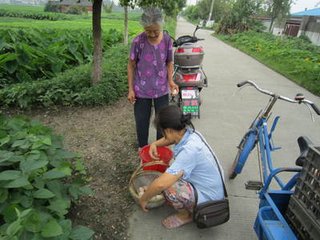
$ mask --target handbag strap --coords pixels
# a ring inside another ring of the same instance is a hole
[[[219,164],[215,155],[213,151],[209,145],[200,134],[195,131],[194,133],[197,134],[202,141],[207,147],[211,153],[215,161],[220,175],[224,190],[224,194],[225,198],[228,198],[228,196],[225,185],[224,180],[222,176],[221,170]],[[195,202],[196,203],[197,203],[198,199],[198,196],[197,191],[191,182],[192,187],[194,188],[195,198]],[[196,204],[195,204],[195,205],[194,208],[196,207]]]

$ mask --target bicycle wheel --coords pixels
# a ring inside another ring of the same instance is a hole
[[[233,179],[240,173],[241,173],[243,167],[250,153],[255,146],[257,141],[257,131],[253,129],[249,129],[249,130],[242,139],[238,147],[239,149],[237,153],[236,157],[232,165],[229,176],[229,179]]]

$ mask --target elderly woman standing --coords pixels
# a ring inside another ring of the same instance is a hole
[[[152,105],[153,103],[155,110],[156,114],[162,106],[167,106],[169,102],[169,90],[173,93],[178,93],[178,86],[174,83],[172,78],[173,70],[172,47],[172,42],[170,36],[166,33],[162,31],[163,20],[162,15],[160,10],[156,8],[148,8],[144,10],[141,19],[141,23],[145,31],[135,37],[132,43],[128,65],[128,99],[134,106],[134,112],[139,149],[148,144],[149,128]],[[161,131],[157,131],[157,139],[162,137]]]
[[[149,211],[146,207],[150,199],[163,191],[166,201],[177,210],[177,213],[167,217],[162,222],[163,226],[170,229],[179,227],[192,221],[193,208],[197,205],[212,200],[220,200],[224,198],[224,191],[222,179],[220,172],[224,173],[216,156],[201,134],[194,129],[190,115],[183,115],[181,109],[176,106],[170,105],[160,110],[155,120],[156,126],[163,132],[164,137],[152,143],[149,152],[152,158],[158,159],[157,146],[166,146],[174,144],[174,161],[168,169],[158,178],[153,181],[141,197],[139,201],[141,208],[145,211]]]

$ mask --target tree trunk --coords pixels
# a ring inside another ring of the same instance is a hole
[[[124,6],[124,44],[127,45],[128,45],[128,6]]]
[[[92,17],[93,31],[93,42],[94,46],[93,53],[93,62],[92,81],[92,85],[94,85],[100,82],[101,81],[102,73],[102,50],[101,29],[101,16],[102,0],[94,0],[93,3],[93,13]]]

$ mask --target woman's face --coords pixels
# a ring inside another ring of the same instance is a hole
[[[149,26],[144,27],[145,33],[146,33],[148,38],[151,39],[156,39],[160,36],[161,30],[161,26],[158,24],[154,24]]]

